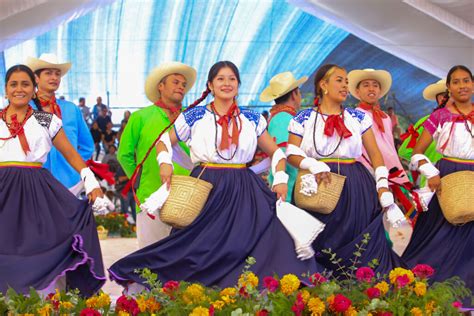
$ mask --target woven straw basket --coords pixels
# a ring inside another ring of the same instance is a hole
[[[474,171],[461,171],[453,173],[441,178],[441,192],[438,191],[437,195],[443,214],[447,221],[454,225],[464,224],[474,220]]]
[[[213,186],[212,184],[203,180],[189,176],[177,175],[172,175],[170,192],[169,196],[160,212],[160,218],[163,222],[176,228],[182,228],[186,227],[193,222],[200,213],[206,202],[209,194]]]
[[[297,176],[295,185],[294,194],[295,202],[297,206],[306,210],[324,214],[330,214],[335,209],[340,197],[345,181],[346,177],[335,173],[331,173],[331,183],[328,185],[324,182],[318,185],[317,193],[311,196],[307,196],[299,192],[301,187],[301,176],[311,173],[307,170],[302,170],[300,169]]]

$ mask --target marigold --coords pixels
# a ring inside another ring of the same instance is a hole
[[[300,281],[298,277],[296,275],[292,274],[286,274],[280,281],[281,288],[281,292],[286,295],[290,295],[297,291],[300,285]]]
[[[392,284],[396,284],[397,283],[397,279],[398,277],[402,277],[406,275],[408,279],[408,283],[406,284],[409,284],[413,282],[415,278],[413,273],[411,270],[403,269],[405,268],[400,268],[398,267],[389,272],[389,277],[390,281]]]
[[[64,302],[60,302],[60,308],[62,308],[68,310],[73,308],[74,306],[71,302],[67,301],[62,301]]]
[[[229,287],[224,289],[220,292],[221,297],[222,296],[236,296],[237,294],[237,289],[235,288],[231,288]]]
[[[425,308],[426,312],[427,315],[431,315],[432,313],[435,309],[435,305],[436,305],[435,301],[431,300],[431,301],[425,304]]]
[[[415,307],[410,310],[412,316],[423,316],[423,313],[421,309],[417,307]]]
[[[348,309],[348,310],[345,311],[343,315],[346,316],[357,316],[358,314],[357,310],[352,306],[351,305]]]
[[[414,291],[417,296],[424,296],[426,293],[427,288],[426,283],[422,282],[416,282],[414,286]]]
[[[310,298],[307,305],[310,312],[311,312],[311,316],[321,316],[324,312],[326,308],[326,307],[323,301],[318,297],[314,297]]]
[[[235,303],[236,300],[227,295],[225,295],[221,297],[221,300],[224,301],[225,304],[230,304]]]
[[[257,287],[259,283],[259,278],[252,272],[245,272],[240,276],[238,281],[239,287],[250,287],[257,288]]]
[[[49,316],[51,315],[52,307],[50,304],[46,304],[41,308],[37,309],[37,312],[39,316]]]
[[[96,296],[92,296],[94,297],[91,297],[86,300],[86,304],[87,308],[89,308],[93,309],[98,308],[98,297]]]
[[[128,312],[124,311],[118,311],[118,314],[116,315],[121,316],[130,316],[130,314]]]
[[[209,309],[204,307],[199,306],[199,307],[194,308],[190,314],[188,315],[191,316],[209,316]]]
[[[221,300],[217,300],[211,303],[214,307],[215,309],[220,310],[225,306],[225,302]]]
[[[374,286],[374,287],[380,290],[381,294],[384,295],[389,291],[389,286],[387,282],[383,281],[382,281],[378,283]]]
[[[328,296],[326,300],[329,305],[333,304],[335,299],[335,295],[333,294],[329,296]]]
[[[191,284],[191,285],[187,287],[183,294],[183,299],[187,304],[198,303],[202,301],[205,297],[204,293],[204,289],[201,285],[197,284]]]
[[[307,304],[309,299],[311,295],[310,294],[307,290],[302,290],[301,292],[300,290],[301,296],[302,298],[304,303]]]

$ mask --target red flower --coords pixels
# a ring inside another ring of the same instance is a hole
[[[55,294],[54,293],[50,293],[49,295],[48,293],[47,300],[49,300],[50,301],[52,305],[54,310],[59,310],[59,308],[60,302],[58,300],[54,300],[53,298]]]
[[[209,308],[209,316],[214,316],[215,310],[214,306],[211,304]]]
[[[240,288],[239,293],[242,297],[247,298],[249,297],[249,295],[247,291],[246,292],[246,287],[244,286]]]
[[[261,310],[256,312],[256,316],[267,316],[269,315],[269,311],[268,311],[265,309]]]
[[[317,285],[328,281],[327,280],[325,277],[318,273],[315,273],[311,275],[309,279],[310,281],[313,285]]]
[[[375,276],[375,274],[373,270],[369,267],[361,267],[357,269],[356,274],[356,278],[360,281],[371,282],[373,277]]]
[[[275,278],[268,276],[263,279],[264,285],[268,290],[270,292],[274,292],[278,289],[279,283]]]
[[[81,311],[80,316],[101,316],[100,312],[97,311],[93,309],[89,308],[86,308]]]
[[[341,294],[337,294],[334,299],[333,303],[332,303],[331,307],[334,311],[342,313],[348,310],[352,303],[350,299]]]
[[[401,288],[405,286],[410,283],[410,281],[409,277],[405,274],[401,276],[398,276],[396,279],[396,283],[398,288]]]
[[[305,306],[301,293],[297,293],[297,298],[294,304],[291,308],[295,315],[296,316],[301,316],[304,310]]]
[[[424,264],[417,264],[412,270],[416,277],[423,279],[427,278],[433,275],[435,271],[434,270],[431,266]]]
[[[376,315],[380,316],[393,316],[393,314],[391,312],[387,311],[383,312],[380,313]]]
[[[452,303],[452,305],[453,307],[458,309],[462,307],[462,303],[458,301],[456,301]]]
[[[118,298],[116,305],[115,312],[124,311],[130,313],[134,316],[138,315],[140,312],[140,310],[136,301],[134,298],[128,298],[124,295],[123,295]]]
[[[380,297],[381,293],[381,291],[377,288],[372,287],[367,289],[366,293],[370,300],[371,299]]]

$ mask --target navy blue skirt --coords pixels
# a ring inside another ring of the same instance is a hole
[[[365,266],[374,259],[378,260],[379,264],[374,271],[384,274],[396,267],[405,266],[401,259],[392,249],[385,236],[385,231],[383,225],[383,212],[378,200],[375,181],[372,176],[362,164],[357,162],[348,164],[328,163],[333,173],[337,173],[346,176],[344,187],[337,205],[334,211],[327,215],[311,212],[311,214],[326,224],[326,228],[312,244],[317,253],[317,261],[329,270],[332,270],[336,277],[342,277],[341,272],[337,271],[337,267],[330,262],[330,257],[321,251],[330,248],[343,261],[339,264],[348,268],[352,265],[350,260],[354,258],[354,252],[357,251],[356,244],[361,244],[364,234],[369,234],[370,239],[363,252],[358,266]]]
[[[442,281],[453,276],[458,276],[465,281],[467,286],[474,294],[474,222],[470,222],[461,226],[456,226],[449,223],[444,217],[436,195],[435,195],[429,205],[427,212],[420,213],[411,239],[402,257],[408,263],[411,268],[419,263],[428,264],[435,269],[435,274],[432,278],[433,281]],[[443,159],[438,162],[438,167],[441,177],[455,172],[467,170],[474,171],[474,164],[457,163]],[[465,194],[474,194],[474,192],[465,192]]]
[[[160,241],[129,255],[113,264],[109,270],[112,279],[123,285],[133,281],[144,285],[143,280],[133,271],[137,269],[149,268],[164,282],[171,280],[198,282],[208,286],[216,285],[222,287],[237,285],[238,278],[244,267],[246,258],[253,257],[257,260],[251,270],[260,277],[293,273],[297,275],[323,270],[317,268],[314,258],[304,261],[297,260],[293,241],[277,217],[275,207],[276,197],[258,176],[248,169],[213,169],[207,168],[201,178],[214,186],[201,213],[191,225],[181,230],[173,230],[170,236]],[[200,172],[202,167],[196,167],[190,175],[196,177]]]
[[[102,260],[101,252],[94,217],[88,201],[79,200],[51,175],[48,170],[41,168],[1,167],[0,172],[0,291],[5,293],[9,286],[19,292],[27,293],[30,287],[41,290],[49,286],[65,275],[68,289],[79,289],[83,295],[88,296],[99,290],[106,280]]]

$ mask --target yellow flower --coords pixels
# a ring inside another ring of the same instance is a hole
[[[74,306],[71,302],[65,301],[64,302],[60,302],[60,308],[62,308],[68,310],[73,308]]]
[[[427,316],[430,316],[435,309],[435,303],[436,305],[435,301],[431,300],[433,301],[431,301],[427,303],[426,303],[425,307],[426,313]]]
[[[197,284],[192,284],[188,287],[187,287],[183,294],[183,299],[187,304],[198,303],[205,299],[204,290],[204,289],[201,285]]]
[[[358,314],[356,310],[353,306],[351,306],[344,312],[344,316],[357,316]]]
[[[242,287],[251,287],[255,288],[258,286],[259,280],[257,276],[252,272],[246,272],[240,276],[238,282],[239,286]]]
[[[197,307],[193,309],[193,311],[188,315],[191,316],[209,316],[209,309],[204,307]]]
[[[424,296],[426,293],[427,286],[426,285],[424,282],[416,282],[414,286],[414,291],[417,296]]]
[[[221,300],[226,304],[230,304],[235,303],[236,300],[227,295],[225,295],[221,297]]]
[[[237,294],[237,289],[235,288],[231,288],[229,287],[224,289],[220,292],[221,297],[222,296],[236,296]]]
[[[303,291],[300,291],[304,304],[307,304],[310,297],[310,293],[306,290],[301,290]]]
[[[374,287],[380,290],[381,294],[384,295],[388,292],[389,288],[389,286],[387,282],[383,281],[382,281],[378,283],[374,286]]]
[[[86,306],[89,308],[95,309],[98,308],[98,298],[97,296],[93,296],[86,300]]]
[[[292,274],[286,274],[280,281],[281,289],[282,293],[286,295],[290,295],[297,291],[300,285],[300,281],[296,275]]]
[[[55,291],[56,292],[54,296],[53,294],[52,300],[60,301],[60,292],[57,288]]]
[[[50,304],[47,304],[41,308],[37,309],[37,312],[39,316],[50,316],[52,308]]]
[[[150,297],[146,302],[146,304],[148,312],[155,312],[160,310],[161,309],[161,305],[154,297]]]
[[[140,310],[140,312],[146,312],[147,307],[146,304],[146,299],[142,296],[141,296],[136,299],[136,300],[138,307]]]
[[[109,295],[105,293],[102,292],[98,297],[97,302],[97,306],[98,308],[102,308],[109,307],[111,303],[111,300]]]
[[[308,305],[308,308],[311,313],[311,316],[321,316],[324,312],[326,308],[324,302],[318,297],[314,297],[310,298],[307,305]]]
[[[394,284],[396,283],[398,277],[400,276],[407,275],[407,276],[409,279],[409,284],[413,282],[415,278],[413,272],[410,270],[409,270],[402,268],[394,268],[389,274],[389,278],[391,283]]]
[[[329,298],[328,296],[326,300],[329,305],[332,305],[333,304],[335,299],[335,295],[333,294],[334,295],[330,295]]]
[[[131,315],[127,312],[123,311],[119,311],[118,314],[118,316],[129,316]]]
[[[415,307],[410,310],[412,316],[423,316],[423,313],[421,309],[417,307]]]
[[[225,302],[221,300],[217,300],[212,303],[212,304],[216,310],[220,310],[225,306]]]

